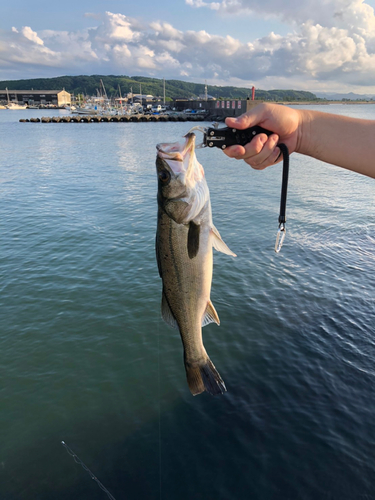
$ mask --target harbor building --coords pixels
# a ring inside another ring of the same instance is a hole
[[[218,100],[214,99],[205,101],[182,98],[176,98],[173,103],[174,108],[179,112],[185,112],[189,111],[191,113],[205,114],[211,117],[210,119],[223,119],[229,116],[235,117],[244,113],[261,102],[262,101],[256,101],[249,98],[245,100],[243,99],[224,99]]]
[[[0,90],[0,102],[15,102],[20,104],[37,105],[50,105],[60,107],[71,104],[71,94],[63,89],[63,90],[6,90]]]

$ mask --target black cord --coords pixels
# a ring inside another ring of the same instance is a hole
[[[278,145],[283,155],[283,169],[282,178],[281,197],[280,204],[279,223],[280,227],[285,224],[286,220],[286,212],[287,190],[288,185],[289,163],[289,153],[288,148],[284,143]]]
[[[289,152],[287,146],[284,144],[278,144],[280,151],[283,155],[283,170],[282,177],[281,198],[280,202],[279,223],[279,228],[277,234],[275,246],[275,252],[278,253],[280,252],[286,233],[285,223],[286,221],[286,212],[287,190],[288,185],[289,163]]]

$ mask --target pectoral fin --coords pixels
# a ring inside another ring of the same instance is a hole
[[[188,238],[188,243],[187,241],[188,249],[188,254],[190,259],[192,259],[198,254],[199,248],[200,229],[200,225],[198,225],[191,221],[189,225]]]
[[[214,306],[210,300],[209,300],[207,304],[206,310],[202,320],[202,327],[203,327],[211,323],[215,323],[220,326],[220,321],[216,310]]]
[[[211,231],[212,236],[213,246],[216,250],[226,254],[229,255],[236,257],[236,254],[232,252],[222,239],[218,230],[217,230],[215,226],[212,226]]]

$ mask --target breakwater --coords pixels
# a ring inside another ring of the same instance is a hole
[[[182,114],[146,115],[86,115],[64,116],[46,117],[25,119],[21,118],[18,122],[45,123],[83,123],[116,122],[165,122],[172,121],[176,122],[195,121],[203,121],[207,119],[206,115],[193,114],[180,113]]]

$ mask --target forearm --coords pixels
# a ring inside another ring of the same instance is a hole
[[[296,149],[299,153],[311,156],[325,162],[332,164],[375,178],[375,121],[356,119],[338,115],[308,110],[300,110],[300,128]]]

